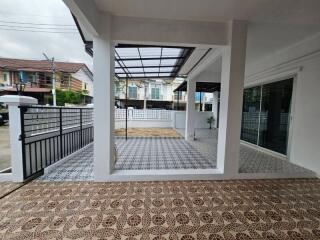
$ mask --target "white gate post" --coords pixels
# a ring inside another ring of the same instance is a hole
[[[24,182],[23,173],[22,147],[21,141],[19,140],[21,133],[21,124],[20,111],[19,106],[29,106],[37,104],[38,100],[32,97],[12,95],[6,95],[0,97],[0,101],[8,105],[9,107],[9,121],[10,143],[11,155],[12,177],[12,181],[17,182]]]

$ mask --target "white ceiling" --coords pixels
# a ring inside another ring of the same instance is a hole
[[[181,75],[187,75],[189,72],[197,63],[205,54],[208,50],[210,48],[200,47],[196,47],[193,51],[192,53],[180,70],[179,73]]]
[[[100,10],[109,12],[115,15],[123,16],[168,19],[193,20],[198,21],[224,21],[232,19],[245,20],[256,22],[290,23],[303,24],[320,24],[320,0],[95,0],[96,4]]]

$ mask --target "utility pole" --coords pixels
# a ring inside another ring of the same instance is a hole
[[[54,57],[51,58],[53,59],[49,59],[47,55],[44,52],[43,54],[47,61],[51,63],[52,77],[52,88],[53,102],[53,106],[56,106],[56,89],[55,74],[55,70]]]

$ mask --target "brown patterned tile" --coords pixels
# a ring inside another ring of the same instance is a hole
[[[12,182],[7,181],[5,182],[0,182],[0,198],[1,198],[11,192],[23,185],[24,184]]]
[[[258,239],[320,239],[320,179],[285,179],[280,180],[203,181],[133,182],[94,183],[90,182],[59,182],[49,183],[33,182],[19,189],[0,201],[0,239],[186,239],[226,239],[235,240]]]

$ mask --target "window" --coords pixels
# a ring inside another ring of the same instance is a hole
[[[7,74],[4,73],[3,78],[4,76],[4,82],[7,82],[8,78],[7,80]]]
[[[174,100],[182,100],[182,92],[177,92],[179,91],[175,92],[174,93]]]
[[[69,81],[69,79],[70,75],[68,74],[62,74],[61,79],[61,84],[63,84],[68,85]]]
[[[160,85],[153,84],[152,86],[151,84],[151,99],[160,99]]]
[[[137,97],[137,87],[135,86],[129,86],[128,88],[128,92],[129,98],[136,99]]]
[[[28,82],[33,83],[37,82],[36,81],[36,77],[34,73],[29,73],[27,74],[28,78]]]
[[[203,94],[200,92],[196,92],[195,95],[195,101],[198,102],[202,101],[203,97]]]
[[[241,136],[242,140],[246,141],[282,154],[287,154],[287,148],[290,110],[292,91],[293,79],[289,79],[287,80],[281,81],[247,89],[244,90]]]

